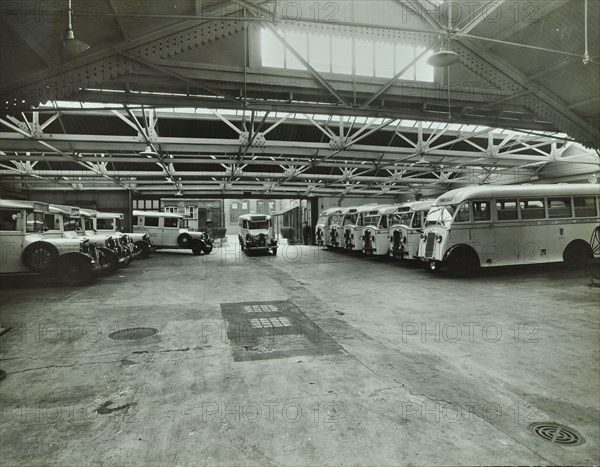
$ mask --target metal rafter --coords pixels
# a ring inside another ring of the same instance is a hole
[[[473,29],[480,24],[483,20],[487,18],[490,13],[501,6],[505,0],[490,0],[478,10],[466,25],[462,26],[459,23],[458,27],[460,28],[459,35],[464,35],[469,33]]]
[[[58,149],[41,139],[41,137],[37,137],[18,127],[11,124],[0,117],[0,123],[15,131],[28,139],[41,145],[47,149],[68,159],[96,173],[96,174],[108,179],[112,182],[123,187],[123,188],[130,189],[130,187],[124,184],[119,181],[100,173],[93,167],[84,162],[78,160],[74,157]]]
[[[136,136],[42,134],[56,149],[69,148],[81,163],[95,164],[84,178],[87,188],[105,189],[107,185],[100,177],[118,176],[122,183],[141,192],[172,192],[173,188],[194,193],[207,193],[214,189],[222,190],[226,185],[229,195],[244,189],[275,195],[295,192],[302,196],[319,193],[338,194],[349,191],[371,195],[400,193],[408,185],[440,189],[449,183],[472,183],[487,182],[493,175],[503,173],[517,179],[514,167],[539,166],[548,162],[549,146],[555,139],[547,136],[500,134],[488,129],[466,132],[460,127],[454,130],[438,125],[427,128],[420,122],[417,128],[401,127],[401,121],[394,119],[371,119],[357,125],[356,118],[348,129],[345,124],[346,117],[339,117],[335,123],[335,131],[311,117],[303,120],[303,124],[318,127],[323,136],[320,142],[265,140],[265,146],[250,157],[245,157],[253,137],[259,134],[263,125],[271,124],[264,132],[268,132],[285,121],[299,122],[289,114],[282,117],[264,113],[259,127],[254,128],[255,114],[250,111],[237,115],[223,115],[218,112],[202,116],[236,129],[238,136],[242,133],[238,125],[240,121],[248,139],[242,144],[239,139],[185,138],[166,138],[152,133],[160,112],[154,109],[126,109],[128,117],[116,110],[96,111],[92,115],[108,115],[116,121],[123,121],[136,132]],[[160,162],[166,166],[165,172],[147,171],[143,165],[154,164],[136,153],[149,142],[158,145],[162,152],[170,154],[169,159]],[[174,174],[174,165],[187,163],[224,164],[223,170],[183,170],[177,174],[180,180],[162,180],[166,174]],[[3,143],[16,150],[27,140],[22,133],[0,133]],[[388,145],[362,145],[357,143],[379,131],[390,137]],[[58,175],[72,178],[82,176],[76,171],[35,171],[39,176]],[[22,124],[27,134],[40,123],[37,111]],[[107,164],[128,163],[140,164],[140,170],[107,169]],[[26,160],[64,160],[59,157],[33,152]],[[241,167],[242,159],[232,163],[231,154],[240,154],[244,151],[243,170],[238,174],[236,164]],[[332,150],[330,146],[333,136],[345,142],[340,149]],[[25,156],[0,155],[0,161],[25,160]],[[427,155],[428,166],[420,166],[413,163],[423,154]],[[325,173],[322,168],[342,167],[341,174]],[[31,182],[36,189],[45,186],[46,181],[37,178]],[[3,177],[20,176],[19,174],[1,172]],[[487,153],[492,148],[498,148],[491,159]],[[109,153],[107,157],[98,157],[95,152]],[[417,134],[417,140],[407,138],[407,134]],[[472,146],[475,150],[464,150],[465,143]],[[250,115],[249,129],[243,122]],[[87,115],[82,111],[74,111],[74,115]],[[396,121],[395,129],[386,129]],[[454,149],[461,142],[463,149]]]

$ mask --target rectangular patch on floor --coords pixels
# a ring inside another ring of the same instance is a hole
[[[221,304],[222,317],[227,324],[227,337],[233,349],[234,361],[244,361],[285,358],[303,355],[324,355],[343,351],[343,347],[336,342],[327,332],[313,322],[297,307],[289,301],[275,301],[263,302],[254,302],[226,303]]]

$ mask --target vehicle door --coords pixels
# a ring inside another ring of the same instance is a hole
[[[60,238],[64,236],[63,224],[63,220],[61,214],[49,213],[44,213],[44,226],[43,228],[44,232],[44,236],[50,238]]]
[[[471,230],[470,234],[472,237],[473,245],[479,256],[480,262],[482,266],[489,264],[496,264],[501,258],[500,252],[495,242],[494,224],[492,219],[491,206],[491,201],[489,200],[475,200],[471,201]]]
[[[24,212],[17,209],[9,208],[2,209],[0,211],[0,271],[5,272],[19,272],[27,270],[21,260],[21,256],[24,246],[24,237],[23,233],[24,217]]]
[[[181,219],[177,218],[166,217],[162,217],[160,220],[162,224],[162,245],[169,247],[175,247],[178,245],[177,240],[179,233],[180,223]]]
[[[134,226],[134,232],[147,233],[150,239],[150,243],[154,246],[162,246],[162,229],[159,225],[159,217],[139,216],[138,223],[142,225]]]
[[[519,203],[521,222],[520,234],[518,244],[513,246],[513,254],[516,254],[518,258],[518,263],[535,263],[548,261],[548,237],[547,233],[548,227],[546,219],[545,198],[541,196],[528,198],[520,198]]]
[[[519,218],[518,201],[516,197],[508,197],[506,198],[498,198],[494,200],[495,207],[494,234],[494,243],[497,251],[498,259],[493,264],[502,265],[518,264],[519,260],[519,249],[521,229],[521,222]]]

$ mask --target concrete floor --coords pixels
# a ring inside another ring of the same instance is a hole
[[[566,464],[599,464],[599,289],[588,287],[590,271],[566,272],[560,265],[486,271],[474,279],[437,278],[418,268],[390,260],[329,252],[315,247],[282,247],[277,257],[245,257],[233,246],[216,250],[208,257],[196,257],[186,252],[158,252],[82,289],[57,287],[47,280],[2,279],[0,325],[13,328],[1,336],[0,365],[9,374],[1,383],[0,464],[6,465],[385,465]],[[537,438],[528,428],[532,422],[556,422],[577,430],[586,440],[579,446],[563,446]],[[157,334],[138,341],[114,341],[107,336],[112,331],[134,326],[158,328]],[[290,326],[256,330],[249,320],[270,317]],[[249,306],[273,306],[255,313]]]

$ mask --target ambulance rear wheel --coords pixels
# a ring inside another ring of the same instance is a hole
[[[563,254],[563,259],[567,268],[572,270],[584,268],[588,260],[593,258],[593,252],[590,246],[586,243],[582,241],[578,241],[570,244],[565,250]]]
[[[27,246],[22,256],[22,261],[28,269],[34,272],[48,272],[53,265],[55,265],[59,256],[58,250],[52,245],[41,241],[37,241]]]

